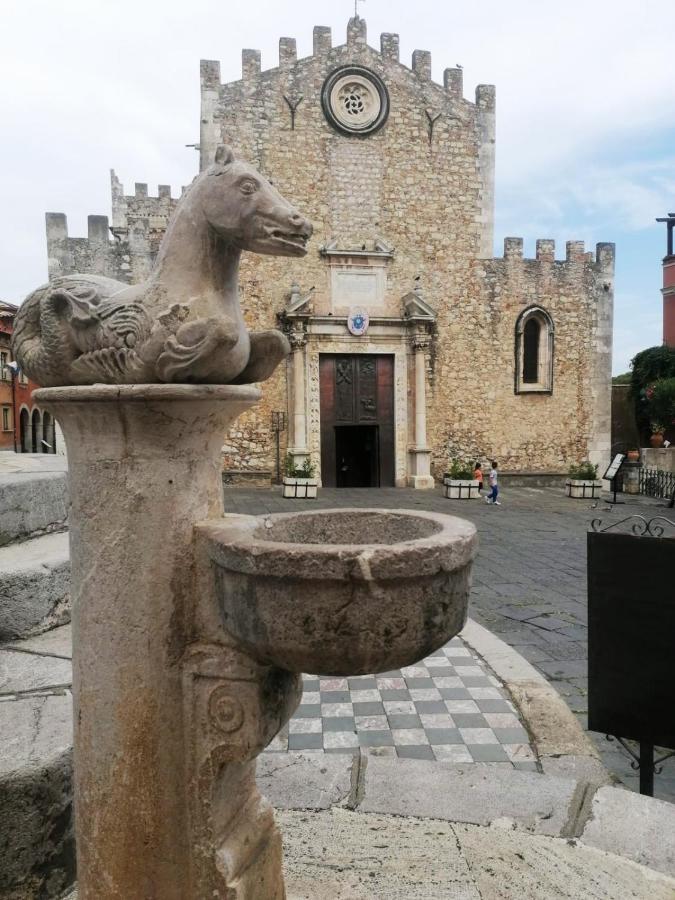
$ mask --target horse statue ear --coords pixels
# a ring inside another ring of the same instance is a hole
[[[215,162],[217,165],[226,166],[233,162],[235,158],[232,148],[228,145],[219,145],[216,150],[215,157]]]

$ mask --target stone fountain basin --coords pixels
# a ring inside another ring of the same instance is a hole
[[[471,565],[477,549],[477,534],[473,524],[453,516],[418,511],[344,508],[263,516],[230,516],[198,526],[214,568],[217,601],[223,626],[257,661],[291,671],[331,675],[352,675],[388,671],[412,664],[442,646],[462,629],[467,615]]]

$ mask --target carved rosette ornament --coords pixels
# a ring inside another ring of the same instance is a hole
[[[242,726],[244,719],[244,710],[241,703],[236,698],[232,697],[232,689],[230,685],[221,685],[213,690],[209,698],[208,705],[210,720],[214,727],[223,733],[227,734],[237,731]]]

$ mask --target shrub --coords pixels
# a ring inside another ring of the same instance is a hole
[[[309,457],[306,457],[301,467],[296,466],[292,454],[288,453],[285,459],[284,466],[284,473],[287,477],[311,479],[315,477],[316,470],[315,466]]]
[[[649,406],[650,416],[653,423],[659,423],[667,429],[675,423],[675,376],[658,380],[654,383],[649,401]]]
[[[584,461],[578,464],[571,464],[568,473],[570,479],[575,480],[596,480],[597,478],[598,465],[590,463],[590,461]]]
[[[650,421],[660,421],[667,424],[664,420],[660,418],[652,407],[653,387],[663,380],[669,381],[675,377],[675,348],[666,346],[657,346],[640,351],[631,362],[631,393],[635,406],[636,420],[638,427],[643,434],[648,433]]]
[[[449,473],[449,477],[454,480],[473,480],[473,475],[474,469],[472,464],[456,458],[452,460]]]

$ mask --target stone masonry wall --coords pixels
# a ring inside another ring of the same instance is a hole
[[[470,263],[492,245],[492,188],[493,180],[494,88],[478,86],[475,104],[462,98],[461,69],[446,70],[444,86],[432,82],[430,54],[416,50],[411,69],[398,61],[398,36],[382,34],[380,54],[366,44],[365,21],[350,22],[347,44],[332,48],[330,29],[314,28],[314,55],[297,61],[294,39],[280,40],[280,67],[261,72],[259,52],[245,49],[242,56],[243,80],[221,85],[218,62],[202,61],[201,167],[209,166],[219,143],[230,143],[238,155],[251,161],[315,226],[307,257],[299,260],[243,254],[240,281],[245,316],[250,328],[266,328],[275,324],[275,314],[283,309],[293,280],[305,291],[314,286],[312,304],[315,314],[330,313],[329,270],[319,248],[334,241],[340,249],[370,247],[379,237],[396,249],[388,269],[387,314],[400,315],[401,298],[413,288],[418,274],[428,302],[438,310],[462,296]],[[326,122],[319,97],[325,77],[337,66],[351,63],[363,65],[382,76],[390,96],[390,116],[383,129],[365,138],[341,135]],[[245,417],[268,426],[272,409],[287,410],[286,373],[281,371],[265,385],[263,403]],[[429,115],[436,118],[430,138]],[[289,103],[297,105],[293,123]],[[270,468],[273,442],[269,432]],[[490,147],[481,155],[484,142]]]
[[[523,239],[506,238],[503,258],[475,261],[462,303],[444,308],[439,315],[428,431],[437,475],[448,457],[497,459],[503,470],[565,473],[570,463],[588,458],[601,464],[609,455],[609,420],[599,419],[599,411],[609,416],[611,385],[611,356],[605,352],[607,315],[611,319],[614,255],[613,244],[599,244],[595,255],[584,252],[583,242],[568,242],[565,261],[555,260],[553,241],[538,241],[536,259],[523,259]],[[535,304],[546,308],[554,323],[553,392],[515,393],[515,323],[523,310]]]

